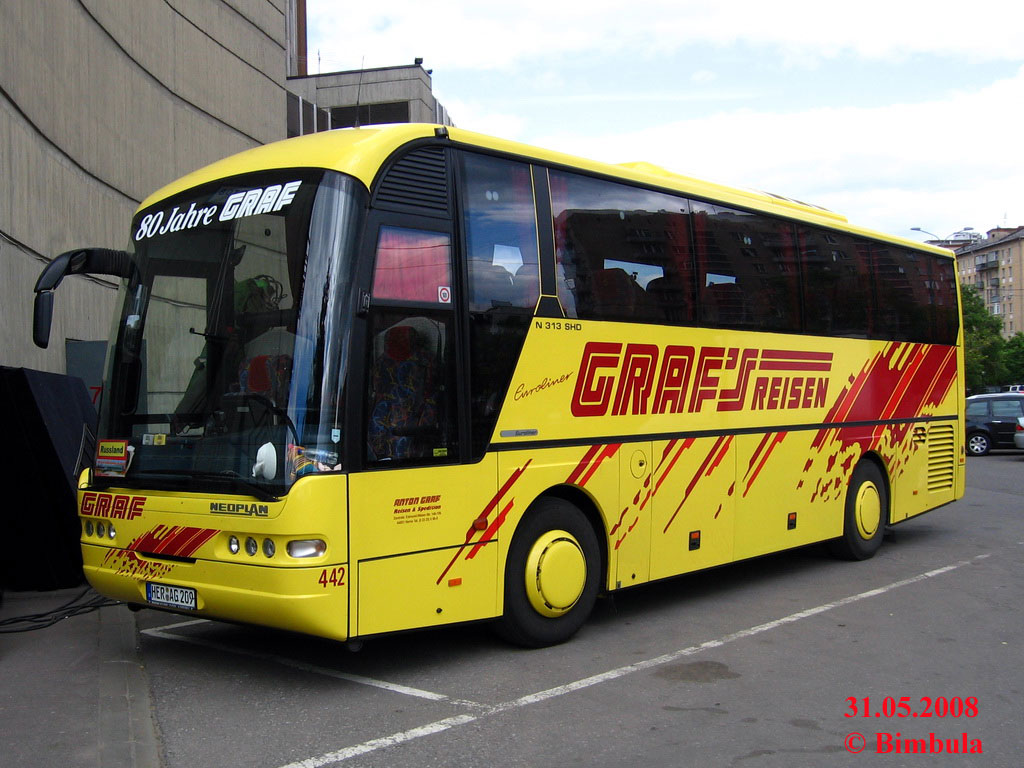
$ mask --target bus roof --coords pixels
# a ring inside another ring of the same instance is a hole
[[[888,241],[951,257],[950,251],[907,239],[850,225],[846,217],[823,208],[770,193],[734,188],[678,174],[647,162],[608,164],[451,127],[417,123],[401,124],[332,130],[262,145],[222,159],[189,174],[158,190],[141,203],[140,210],[179,192],[217,179],[260,170],[307,167],[324,168],[353,176],[370,188],[384,161],[400,147],[410,142],[442,135],[456,145],[486,149],[552,165],[575,169],[676,192],[696,198],[759,211]]]

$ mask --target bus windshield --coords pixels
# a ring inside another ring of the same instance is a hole
[[[136,273],[120,287],[121,308],[112,333],[98,439],[96,475],[99,483],[238,493],[266,498],[285,492],[297,477],[310,472],[341,471],[342,403],[350,313],[346,308],[352,285],[354,241],[366,202],[363,188],[349,177],[325,171],[289,170],[246,175],[203,185],[138,212],[131,229]]]

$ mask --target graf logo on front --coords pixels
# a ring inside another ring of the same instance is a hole
[[[122,494],[113,494],[94,492],[83,492],[80,512],[84,516],[131,520],[143,514],[146,497]]]
[[[578,417],[680,413],[698,413],[705,409],[720,411],[795,409],[825,407],[833,353],[771,349],[726,347],[662,346],[642,343],[590,342],[585,346],[571,403],[571,413]]]

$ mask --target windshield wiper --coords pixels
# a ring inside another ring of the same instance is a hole
[[[232,483],[232,485],[249,491],[251,495],[262,501],[280,502],[280,498],[272,493],[264,487],[246,478],[231,470],[225,470],[220,472],[186,469],[150,469],[141,471],[138,475],[153,475],[176,476],[213,480]]]

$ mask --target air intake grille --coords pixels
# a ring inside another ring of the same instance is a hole
[[[425,147],[409,153],[392,166],[378,187],[375,202],[376,207],[396,208],[417,213],[435,216],[448,216],[448,192],[446,158],[445,149],[438,147]]]
[[[928,468],[927,483],[929,492],[935,492],[947,490],[953,487],[956,449],[954,426],[947,424],[931,425],[928,431]]]

